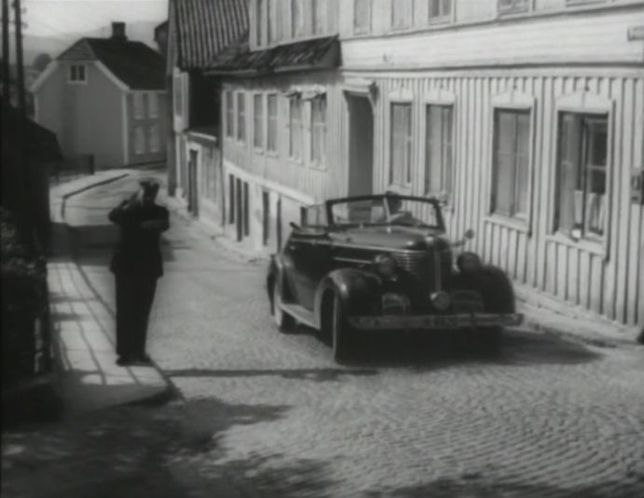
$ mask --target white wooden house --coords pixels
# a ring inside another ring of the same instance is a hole
[[[576,319],[577,327],[606,328],[635,335],[644,325],[644,209],[641,198],[644,145],[644,2],[631,0],[253,0],[251,4],[249,51],[216,64],[214,74],[227,75],[222,86],[223,166],[227,186],[228,234],[257,250],[274,251],[287,234],[289,221],[298,221],[301,206],[331,197],[389,190],[443,198],[449,234],[459,236],[470,227],[478,235],[468,244],[488,261],[503,267],[514,279],[519,298],[546,322],[553,313]]]

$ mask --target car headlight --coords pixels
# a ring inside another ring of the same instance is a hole
[[[448,293],[441,291],[433,293],[430,297],[431,302],[435,309],[441,311],[445,311],[450,307],[451,301],[450,297]]]
[[[395,260],[390,255],[386,254],[380,254],[375,257],[373,261],[374,267],[377,273],[382,277],[386,279],[391,279],[396,275],[397,265]]]
[[[470,252],[465,252],[459,255],[456,262],[457,266],[461,272],[471,272],[476,271],[481,268],[482,264],[480,258],[477,254]]]

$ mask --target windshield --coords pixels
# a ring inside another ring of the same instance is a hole
[[[392,225],[428,227],[442,229],[442,222],[436,201],[414,197],[390,195],[364,198],[340,200],[330,204],[331,221],[335,225]]]

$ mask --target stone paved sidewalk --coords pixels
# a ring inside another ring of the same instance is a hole
[[[64,206],[67,198],[90,188],[120,179],[130,174],[127,170],[109,170],[52,188],[51,196],[52,210],[54,220],[53,241],[53,253],[48,262],[48,279],[53,327],[54,355],[60,374],[60,390],[65,409],[72,412],[97,409],[167,395],[169,390],[169,385],[156,367],[142,366],[122,367],[115,365],[114,336],[115,319],[114,311],[94,292],[73,260],[69,232],[64,219]]]

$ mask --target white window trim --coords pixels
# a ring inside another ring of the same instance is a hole
[[[88,85],[88,70],[89,64],[82,62],[77,63],[73,63],[67,66],[67,83],[74,85]],[[72,79],[72,67],[84,67],[84,80]]]
[[[551,142],[557,146],[551,148],[550,162],[552,166],[550,171],[548,204],[547,209],[548,229],[547,240],[584,250],[602,257],[606,263],[610,257],[610,243],[613,224],[612,219],[613,212],[614,168],[613,164],[614,156],[614,132],[615,100],[586,91],[568,94],[560,97],[555,101],[555,123],[552,131]],[[557,175],[558,171],[560,121],[559,117],[562,112],[605,115],[607,120],[607,134],[606,197],[606,215],[604,236],[602,242],[583,237],[578,240],[575,240],[558,230],[556,226],[555,212]]]
[[[399,88],[391,91],[388,95],[387,109],[386,144],[385,156],[387,159],[387,167],[385,172],[386,176],[386,183],[388,187],[394,190],[403,190],[400,193],[411,194],[414,182],[414,170],[415,148],[413,143],[414,129],[414,117],[415,109],[413,92],[409,89],[403,88]],[[392,183],[388,180],[392,177],[391,146],[392,124],[392,104],[409,104],[411,107],[411,134],[412,138],[411,157],[411,181],[407,182],[403,185]]]
[[[535,141],[536,133],[536,98],[532,95],[513,90],[492,96],[490,110],[488,142],[490,146],[488,161],[487,181],[488,187],[485,192],[486,198],[486,214],[484,221],[504,226],[525,233],[530,237],[532,233],[533,221],[534,171]],[[525,218],[510,217],[492,212],[492,192],[495,187],[493,183],[494,179],[493,171],[495,155],[495,120],[496,110],[504,110],[526,111],[530,112],[529,154],[528,167],[527,210]]]

